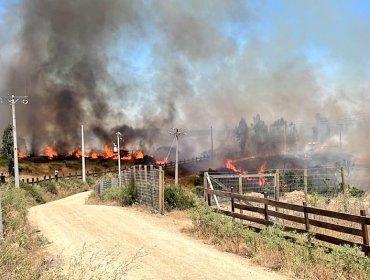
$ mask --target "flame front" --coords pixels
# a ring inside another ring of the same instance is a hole
[[[141,151],[139,150],[134,153],[134,158],[137,159],[143,159],[144,157],[144,153]]]
[[[18,157],[21,159],[29,157],[29,153],[25,152],[23,152],[20,150],[18,150]]]
[[[243,174],[247,174],[247,171],[242,169],[243,168],[237,168],[234,164],[233,160],[229,159],[225,162],[225,167],[234,171],[235,172]]]
[[[264,174],[264,173],[266,169],[266,162],[262,164],[257,170],[258,174]],[[258,185],[261,186],[265,186],[266,184],[266,178],[262,176],[259,176],[258,181]]]
[[[168,163],[168,158],[164,158],[163,160],[156,160],[156,164],[160,165],[164,165]]]
[[[47,159],[52,159],[58,156],[58,154],[52,147],[48,146],[46,146],[44,150],[42,150],[39,154],[39,156],[46,156],[49,158]]]

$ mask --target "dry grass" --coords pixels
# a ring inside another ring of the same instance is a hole
[[[202,204],[192,211],[193,229],[192,233],[196,236],[211,244],[217,245],[220,249],[235,253],[250,258],[256,263],[277,271],[284,272],[292,276],[304,279],[313,279],[317,280],[332,279],[340,280],[351,279],[365,280],[370,278],[370,259],[363,256],[359,249],[346,246],[336,246],[331,253],[327,252],[322,248],[314,244],[309,234],[294,234],[296,242],[293,243],[285,238],[285,234],[280,228],[274,227],[268,227],[258,233],[245,229],[241,223],[223,215],[215,213],[207,206]]]
[[[42,275],[41,279],[60,280],[84,280],[107,279],[125,279],[130,270],[134,269],[138,260],[146,255],[145,251],[141,248],[133,255],[128,257],[124,257],[121,252],[114,250],[113,249],[107,252],[102,251],[98,251],[94,245],[87,246],[86,243],[82,248],[77,250],[70,256],[66,257],[59,256],[57,259],[49,261],[48,268],[46,272]]]

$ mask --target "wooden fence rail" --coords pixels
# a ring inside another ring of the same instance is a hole
[[[219,209],[216,210],[228,216],[268,226],[278,224],[271,221],[270,217],[274,217],[304,225],[306,229],[302,229],[288,226],[284,226],[284,230],[289,231],[306,232],[310,232],[316,239],[338,245],[347,244],[353,246],[359,246],[366,255],[370,255],[370,251],[368,229],[368,225],[370,225],[370,217],[367,217],[365,209],[360,211],[360,215],[356,215],[329,210],[306,206],[305,202],[301,205],[294,204],[272,200],[267,198],[256,197],[230,192],[209,189],[205,189],[206,199],[211,207],[211,198],[213,195],[230,198],[231,206],[231,211]],[[362,237],[362,244],[327,234],[315,232],[310,228],[310,226],[352,235]],[[358,224],[358,228],[339,224],[321,221],[310,217],[310,214],[325,217],[337,219],[347,222]],[[242,211],[247,211],[261,214],[261,217],[255,217],[242,213]],[[296,212],[293,214],[288,214],[277,211],[281,208]],[[251,202],[261,204],[261,207],[251,205]],[[270,210],[268,206],[274,206],[276,211]],[[239,214],[235,212],[236,209],[241,210]],[[237,199],[239,203],[234,202]],[[245,201],[245,204],[240,203]],[[295,213],[302,213],[300,215]]]
[[[66,178],[82,178],[82,173],[75,172],[75,173],[62,174],[58,177],[50,175],[46,176],[29,178],[21,178],[21,181],[29,184],[33,184],[40,183],[44,181],[55,181],[59,179]],[[107,174],[108,173],[118,172],[118,169],[109,169],[104,171],[96,172],[86,172],[86,176],[90,176],[94,177]]]

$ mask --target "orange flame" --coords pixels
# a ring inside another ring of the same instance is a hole
[[[264,174],[264,173],[266,169],[266,162],[262,164],[257,170],[258,174]],[[266,184],[266,178],[262,176],[261,175],[258,179],[258,185],[261,186],[265,186]]]
[[[18,150],[18,156],[20,159],[27,158],[29,155],[30,154],[26,152],[22,152],[21,150]]]
[[[48,146],[46,146],[44,150],[42,150],[39,154],[39,156],[46,156],[49,158],[47,159],[52,159],[58,156],[58,154],[52,147]]]
[[[134,158],[137,159],[143,159],[144,155],[144,153],[142,151],[138,150],[134,153]]]
[[[117,155],[114,154],[113,149],[113,148],[107,145],[105,145],[104,148],[104,152],[103,156],[105,159],[109,159],[109,158],[113,159],[117,159]]]
[[[123,160],[128,160],[128,161],[132,159],[132,155],[130,154],[126,155],[125,155],[120,158]]]
[[[98,157],[98,153],[96,152],[91,152],[90,156],[92,160],[93,159],[97,159]]]
[[[229,159],[225,162],[225,167],[234,171],[235,172],[243,174],[247,174],[247,171],[242,169],[243,168],[237,168],[234,164],[233,160]]]
[[[163,160],[156,160],[156,164],[160,165],[164,165],[168,163],[168,158],[164,158]]]

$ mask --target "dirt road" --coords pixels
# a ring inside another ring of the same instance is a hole
[[[181,232],[181,228],[189,221],[178,213],[176,218],[170,215],[163,216],[152,214],[140,209],[98,205],[84,205],[89,193],[85,192],[57,201],[31,208],[29,214],[29,221],[50,241],[49,250],[53,255],[59,255],[66,259],[87,259],[88,271],[92,273],[95,268],[93,259],[103,261],[101,256],[113,255],[109,262],[124,262],[135,255],[133,265],[128,272],[126,279],[267,279],[285,279],[284,277],[255,266],[246,259],[235,255],[223,252],[192,238]],[[85,254],[97,255],[92,257]],[[106,274],[107,280],[111,277]],[[100,267],[105,265],[99,263]]]

